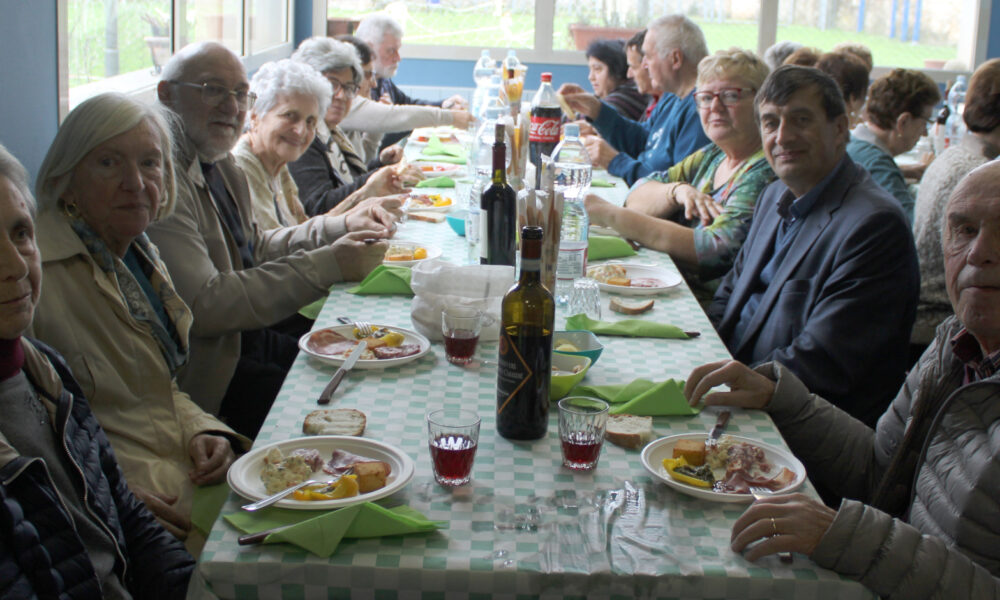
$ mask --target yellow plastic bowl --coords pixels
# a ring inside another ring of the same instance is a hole
[[[550,400],[555,401],[560,399],[567,395],[573,387],[577,385],[584,377],[592,364],[591,359],[585,356],[578,356],[553,352],[552,357],[552,366],[554,370],[550,380]],[[578,366],[580,370],[573,374],[573,369]]]

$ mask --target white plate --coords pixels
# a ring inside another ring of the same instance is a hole
[[[430,351],[430,341],[425,337],[417,332],[389,325],[377,325],[403,334],[404,338],[403,344],[419,344],[421,350],[416,354],[399,358],[379,359],[359,359],[354,366],[358,369],[373,370],[384,369],[414,361]],[[303,335],[300,339],[298,344],[301,351],[314,358],[332,365],[339,366],[344,363],[345,357],[339,356],[331,356],[318,353],[308,347],[307,341],[312,335],[321,330],[316,330]],[[352,335],[353,325],[341,325],[327,328],[347,337]]]
[[[459,140],[457,142],[451,141],[445,141],[442,143],[457,143],[464,144],[468,134],[451,126],[419,128],[411,133],[406,142],[408,146],[419,147],[425,146],[430,142],[418,140],[419,137],[428,137],[435,135],[446,138],[453,135]]]
[[[707,434],[690,433],[670,436],[653,441],[644,448],[641,455],[642,464],[653,476],[674,489],[697,498],[718,502],[745,503],[754,500],[751,494],[734,494],[714,492],[710,489],[700,488],[677,481],[671,477],[662,464],[663,458],[673,458],[673,448],[680,439],[707,439]],[[782,494],[792,492],[802,484],[806,475],[805,469],[801,462],[787,451],[759,441],[740,436],[732,435],[731,438],[736,441],[749,443],[764,450],[766,459],[773,465],[773,474],[777,475],[784,466],[796,474],[792,484],[774,493]]]
[[[419,204],[411,203],[408,201],[404,204],[406,212],[431,212],[446,213],[451,211],[455,205],[455,199],[443,194],[438,194],[453,201],[449,204],[441,206],[426,206]],[[429,196],[433,194],[425,194]]]
[[[253,449],[232,464],[227,475],[228,484],[236,493],[254,502],[269,496],[260,477],[266,453],[276,446],[286,456],[296,449],[307,448],[316,449],[326,462],[330,460],[333,450],[337,449],[375,460],[384,461],[390,465],[390,473],[383,488],[353,497],[333,500],[311,501],[299,501],[288,497],[277,502],[274,506],[302,510],[322,510],[338,508],[389,496],[407,485],[414,475],[414,461],[400,449],[385,443],[358,437],[346,436],[313,436],[288,440]],[[334,480],[334,476],[321,471],[313,475],[320,480]]]
[[[398,261],[383,260],[383,264],[401,266],[412,266],[420,262],[437,258],[442,255],[442,249],[438,247],[410,241],[398,240],[389,240],[389,246],[404,246],[413,248],[422,247],[427,250],[427,257],[423,259],[413,260],[396,260]]]
[[[681,283],[682,277],[678,274],[655,266],[624,263],[603,263],[607,264],[620,264],[624,266],[630,279],[641,278],[653,278],[663,282],[663,286],[653,287],[642,287],[611,285],[599,282],[599,286],[602,291],[637,296],[654,295],[663,293]]]
[[[434,162],[434,157],[424,157],[419,160],[411,164],[419,168],[424,177],[428,179],[440,177],[460,177],[464,175],[466,171],[466,166],[461,164],[438,162]],[[439,168],[436,170],[423,170],[425,166]]]

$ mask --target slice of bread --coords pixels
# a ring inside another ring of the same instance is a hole
[[[361,436],[364,432],[366,425],[366,415],[359,410],[347,408],[335,408],[333,409],[318,409],[311,412],[306,416],[303,425],[303,432],[308,435],[338,435]]]
[[[610,301],[610,308],[612,311],[630,315],[637,315],[648,311],[652,309],[655,301],[651,299],[637,300],[630,300],[622,298],[614,297]]]
[[[637,450],[645,446],[652,438],[653,433],[652,424],[652,417],[623,414],[609,415],[606,428],[605,439],[610,442],[623,448]]]
[[[439,213],[423,211],[410,211],[408,214],[409,218],[420,221],[436,223],[443,222],[446,218],[446,214],[438,212]]]
[[[684,457],[688,464],[694,466],[700,466],[705,463],[706,451],[704,440],[690,439],[681,439],[674,445],[672,456],[676,458]]]

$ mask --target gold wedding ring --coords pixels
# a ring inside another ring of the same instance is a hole
[[[776,523],[774,518],[772,517],[771,516],[770,521],[772,526],[772,530],[773,532],[772,537],[776,536],[778,535],[778,531],[776,527]]]

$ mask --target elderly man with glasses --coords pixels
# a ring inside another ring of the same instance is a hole
[[[339,217],[317,216],[297,226],[263,231],[253,219],[247,181],[230,154],[242,131],[247,111],[254,100],[243,64],[233,52],[216,42],[202,42],[183,48],[164,67],[157,91],[160,102],[177,116],[182,131],[173,149],[177,171],[177,199],[174,213],[149,227],[148,236],[157,244],[178,291],[195,316],[190,335],[190,361],[178,376],[179,385],[201,407],[224,418],[234,429],[251,437],[256,434],[297,352],[297,337],[312,324],[296,316],[299,308],[325,295],[331,284],[346,280],[359,280],[380,263],[387,245],[379,241],[391,236],[394,217],[379,205],[367,204]]]

